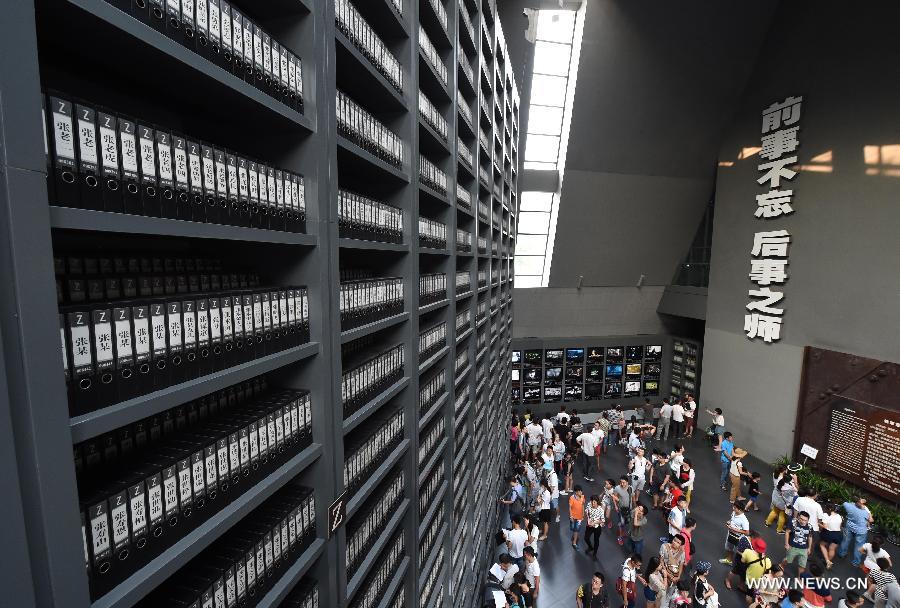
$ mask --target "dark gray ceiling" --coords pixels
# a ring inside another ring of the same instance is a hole
[[[738,3],[703,0],[672,2],[657,0],[588,0],[583,41],[549,286],[570,288],[582,277],[584,286],[635,285],[642,274],[646,285],[667,285],[688,247],[713,189],[718,148],[768,31],[777,0],[759,0]]]

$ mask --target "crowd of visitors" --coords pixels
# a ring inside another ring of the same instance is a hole
[[[627,419],[620,405],[602,412],[595,422],[583,422],[577,411],[562,406],[554,417],[513,413],[510,429],[512,472],[501,502],[502,529],[498,534],[499,556],[488,578],[488,590],[499,593],[485,605],[506,608],[533,608],[541,605],[540,545],[561,521],[560,500],[567,500],[567,523],[572,547],[597,564],[592,578],[574,589],[571,604],[580,608],[675,608],[691,606],[719,608],[723,593],[731,593],[752,608],[822,608],[832,603],[841,608],[860,608],[867,600],[879,608],[900,608],[900,590],[884,540],[869,533],[873,519],[863,497],[838,505],[821,503],[815,489],[802,487],[796,473],[800,465],[776,468],[772,473],[771,499],[758,525],[775,526],[778,535],[783,535],[783,547],[770,547],[751,523],[747,513],[762,511],[761,472],[748,469],[748,454],[726,429],[723,409],[705,410],[710,419],[700,432],[709,440],[708,454],[687,454],[687,445],[697,428],[699,408],[690,394],[683,399],[654,406],[649,400]],[[708,492],[717,486],[727,496],[731,511],[722,518],[723,529],[700,529],[690,509],[694,490]],[[837,559],[846,559],[866,577],[868,588],[833,593],[823,579]],[[700,535],[721,535],[723,546],[719,560],[725,575],[715,575],[709,557],[696,555],[696,542]],[[720,465],[719,480],[698,479],[691,458],[714,458]],[[607,471],[606,455],[619,448],[626,454],[625,470]],[[648,521],[656,516],[668,534],[660,538],[647,538]],[[605,529],[615,545],[600,542]],[[803,584],[785,585],[788,575]],[[605,574],[616,559],[614,576]]]

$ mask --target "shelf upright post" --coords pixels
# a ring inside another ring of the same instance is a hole
[[[0,53],[0,202],[0,274],[6,282],[0,293],[0,331],[7,384],[12,440],[15,449],[28,554],[26,561],[14,560],[7,574],[16,579],[13,589],[33,580],[33,591],[16,597],[17,605],[28,605],[81,608],[89,605],[81,535],[74,467],[59,465],[72,462],[66,394],[61,368],[60,341],[51,248],[44,140],[41,131],[42,113],[34,4],[30,2],[14,2],[5,7],[4,19],[0,20],[0,37],[7,52]],[[4,482],[15,483],[16,476],[4,478]],[[5,488],[15,497],[19,488]]]

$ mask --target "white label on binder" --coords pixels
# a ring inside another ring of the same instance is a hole
[[[53,116],[54,130],[53,128],[56,145],[56,152],[57,156],[69,159],[75,161],[73,131],[71,116],[62,113],[54,109]],[[65,102],[58,101],[54,102],[63,110],[67,104]]]
[[[134,530],[137,531],[146,527],[147,523],[145,503],[145,496],[143,492],[131,497],[131,511],[132,525]]]
[[[79,136],[79,152],[81,161],[91,163],[96,165],[98,161],[96,147],[96,132],[94,122],[79,118],[78,122]],[[57,142],[57,151],[59,151],[59,142]],[[86,113],[90,112],[85,110]]]
[[[203,182],[205,189],[212,193],[215,189],[215,169],[214,162],[211,156],[211,151],[207,149],[204,153],[202,158],[203,176]]]
[[[114,545],[118,545],[128,540],[129,531],[128,526],[128,521],[127,504],[123,501],[116,505],[111,509],[112,533]]]
[[[112,327],[109,321],[109,315],[108,311],[100,311],[98,319],[102,322],[94,324],[96,354],[98,363],[102,363],[111,361],[113,357],[112,338]]]
[[[137,164],[137,149],[134,134],[129,130],[133,128],[131,123],[123,123],[120,121],[122,128],[120,131],[120,140],[122,152],[122,161],[123,169],[128,172],[137,173],[138,169]]]
[[[92,358],[89,343],[90,341],[88,325],[80,325],[78,326],[72,326],[70,331],[73,355],[73,368],[83,367],[92,365]]]
[[[103,123],[100,128],[101,145],[103,166],[118,170],[118,148],[115,131],[111,126],[112,118],[104,118]]]
[[[177,347],[182,345],[182,323],[180,315],[170,316],[169,325],[169,343],[170,347]],[[173,308],[177,308],[177,305],[173,305]]]
[[[141,168],[142,175],[156,178],[156,173],[154,146],[154,142],[152,138],[150,129],[140,127],[141,135],[139,139],[140,146]]]
[[[196,317],[192,308],[190,311],[185,311],[183,319],[184,331],[184,343],[185,347],[192,347],[196,341]]]
[[[147,489],[150,522],[155,522],[163,516],[163,508],[162,489],[159,483],[157,483]]]

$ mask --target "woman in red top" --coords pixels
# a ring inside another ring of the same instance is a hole
[[[697,524],[696,520],[692,517],[687,517],[683,527],[681,530],[681,534],[685,539],[684,547],[685,555],[685,566],[691,562],[691,544],[692,536]]]

